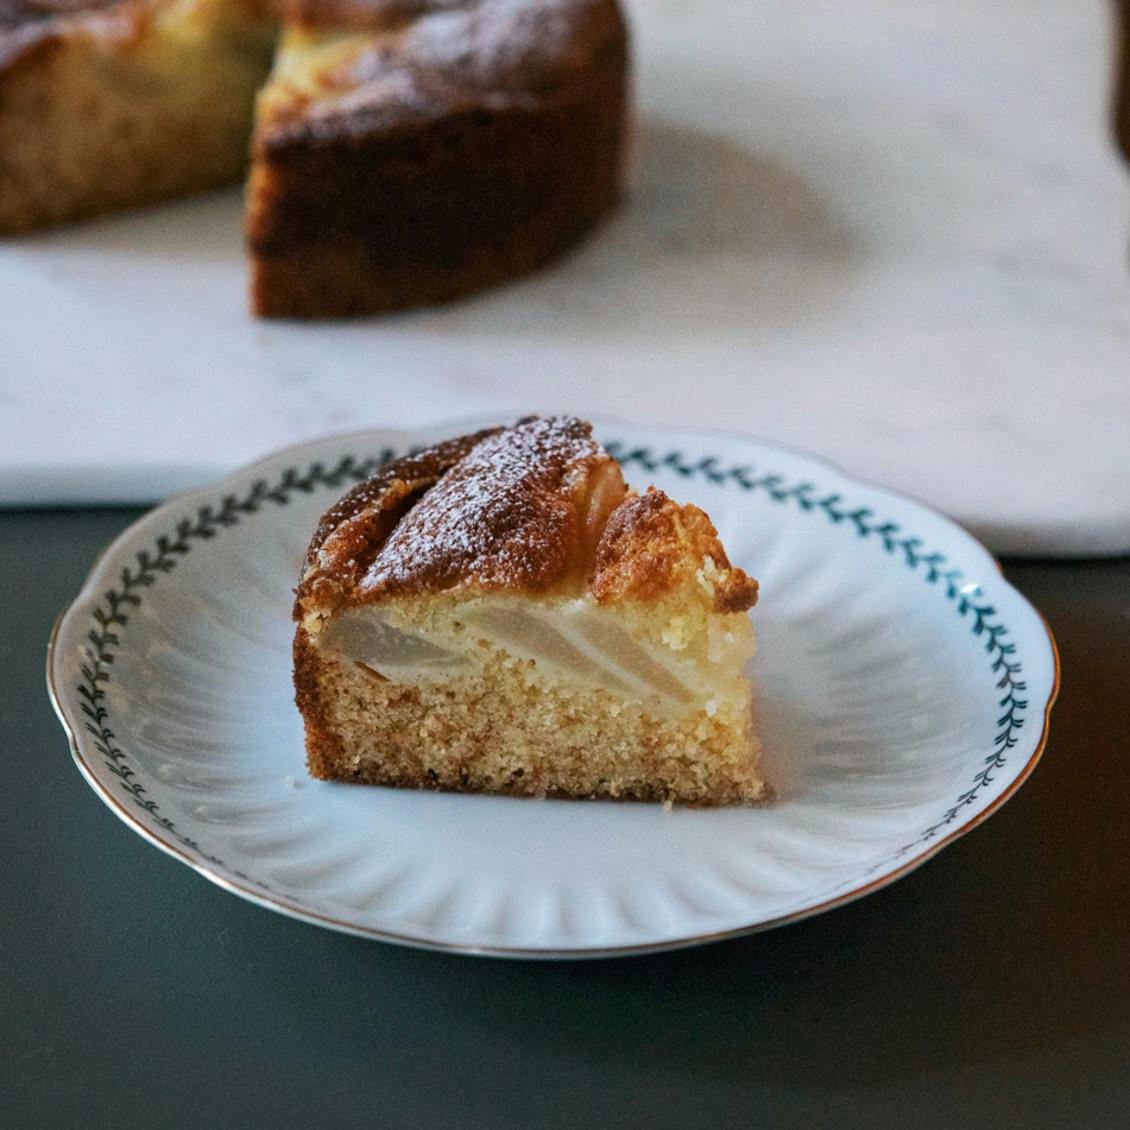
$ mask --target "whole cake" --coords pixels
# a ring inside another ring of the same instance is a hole
[[[751,719],[751,686],[741,673],[755,646],[747,612],[757,599],[757,583],[731,565],[706,514],[692,505],[679,506],[660,491],[630,492],[617,462],[592,439],[590,424],[571,418],[529,419],[510,427],[464,436],[385,465],[375,476],[348,493],[322,518],[309,549],[295,604],[294,672],[297,704],[304,718],[309,770],[317,778],[419,788],[580,797],[625,797],[708,804],[766,800]]]
[[[616,0],[0,0],[0,232],[10,232],[200,190],[239,178],[251,155],[246,227],[252,266],[251,307],[260,316],[296,318],[356,315],[448,300],[531,270],[575,244],[615,205],[622,170],[627,92],[627,35]]]

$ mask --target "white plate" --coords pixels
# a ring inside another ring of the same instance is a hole
[[[760,647],[753,669],[768,775],[779,787],[780,801],[768,809],[664,810],[661,805],[444,795],[315,782],[305,774],[301,722],[291,700],[289,606],[303,551],[321,513],[353,482],[390,455],[456,433],[460,426],[335,437],[278,453],[208,489],[169,501],[132,526],[105,552],[56,629],[49,658],[49,684],[79,767],[101,798],[136,831],[226,889],[294,917],[369,937],[468,952],[553,957],[635,953],[725,937],[791,921],[852,899],[905,873],[1002,804],[1030,772],[1042,749],[1058,678],[1054,645],[1039,614],[1003,579],[989,554],[950,521],[891,492],[862,483],[806,456],[738,436],[597,424],[635,485],[656,484],[709,510],[734,560],[762,581],[762,600],[754,611]]]

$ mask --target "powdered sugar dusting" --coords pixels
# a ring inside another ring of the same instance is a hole
[[[582,538],[581,519],[573,494],[573,482],[603,456],[587,423],[568,417],[529,420],[480,441],[436,483],[400,522],[374,560],[361,586],[368,595],[450,587],[457,584],[544,590],[566,578]]]
[[[322,517],[308,550],[305,566],[304,584],[321,568],[348,572],[359,562],[370,563],[383,543],[373,544],[374,529],[361,525],[356,538],[342,537],[368,513],[379,510],[397,484],[416,484],[425,491],[476,445],[489,436],[496,434],[498,428],[483,431],[452,439],[386,464],[373,476],[351,489]],[[323,551],[331,537],[338,541],[341,550],[329,560],[325,560]]]

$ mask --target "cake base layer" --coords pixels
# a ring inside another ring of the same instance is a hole
[[[298,704],[305,718],[309,770],[315,778],[416,788],[531,796],[607,797],[710,805],[767,802],[772,793],[756,773],[757,750],[747,706],[724,702],[712,716],[703,711],[672,713],[620,701],[606,691],[547,680],[533,664],[500,653],[476,672],[417,686],[390,682],[361,664],[324,657],[302,628],[295,639],[295,672]]]

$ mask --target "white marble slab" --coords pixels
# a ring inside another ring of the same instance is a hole
[[[635,0],[639,120],[631,199],[619,217],[567,263],[454,308],[344,325],[257,324],[246,315],[238,192],[0,244],[0,500],[7,503],[152,499],[301,437],[364,425],[416,425],[447,416],[556,408],[657,422],[730,427],[801,446],[941,507],[1004,552],[1091,554],[1130,551],[1130,185],[1105,123],[1115,24],[1104,3],[1030,0],[1023,5],[923,0],[711,0]]]

